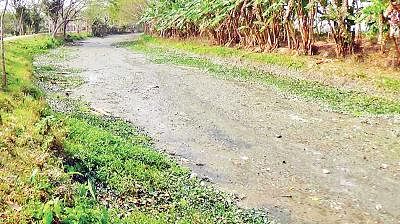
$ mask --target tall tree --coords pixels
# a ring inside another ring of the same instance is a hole
[[[51,31],[53,35],[54,36],[57,32],[57,26],[59,23],[61,13],[63,6],[64,1],[62,0],[43,0],[43,7],[45,12],[50,19],[52,28]]]
[[[386,40],[385,35],[385,26],[387,26],[386,19],[384,16],[384,12],[387,7],[388,3],[388,0],[369,0],[371,1],[367,1],[368,5],[362,9],[358,17],[357,21],[360,22],[364,22],[368,25],[367,27],[369,32],[374,35],[377,34],[378,36],[378,43],[380,44],[381,52],[385,51]]]
[[[31,32],[36,34],[39,33],[41,24],[42,24],[43,20],[42,14],[40,10],[39,4],[35,3],[33,3],[30,7],[29,12],[29,16],[31,24],[30,25]]]
[[[67,25],[72,21],[77,20],[79,15],[87,4],[87,0],[44,0],[43,3],[46,14],[49,16],[52,22],[52,35],[55,36],[59,32],[62,27],[63,29],[63,34],[65,38]]]
[[[109,6],[109,13],[113,24],[124,26],[125,25],[129,25],[136,24],[140,19],[144,12],[147,5],[147,0],[111,0]]]
[[[26,0],[11,0],[11,5],[14,9],[17,22],[17,33],[18,35],[22,35],[25,34],[24,24],[27,14]]]

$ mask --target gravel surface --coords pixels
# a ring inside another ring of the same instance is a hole
[[[257,84],[217,79],[199,70],[178,66],[154,64],[143,55],[112,46],[121,41],[136,38],[133,34],[84,41],[78,46],[71,47],[75,56],[62,65],[83,70],[81,76],[88,82],[73,91],[72,96],[89,102],[94,108],[131,121],[147,132],[154,140],[157,148],[173,155],[184,165],[190,167],[196,175],[209,181],[220,189],[237,195],[242,206],[265,208],[281,223],[400,223],[400,119],[393,117],[356,117],[327,111],[318,104],[306,102],[283,94],[270,87]]]

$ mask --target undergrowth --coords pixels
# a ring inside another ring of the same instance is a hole
[[[255,61],[263,63],[274,64],[279,65],[290,68],[297,69],[303,68],[306,66],[307,62],[305,57],[294,57],[290,55],[286,55],[275,53],[268,53],[252,52],[248,50],[222,46],[210,45],[209,44],[196,41],[179,41],[171,39],[166,39],[156,38],[148,35],[144,35],[140,38],[149,45],[154,45],[168,50],[168,48],[173,48],[201,55],[209,55],[227,58],[241,58]]]
[[[182,44],[181,47],[178,43],[170,45],[154,44],[158,40],[150,36],[145,35],[130,43],[123,43],[133,50],[142,52],[148,54],[156,63],[168,63],[202,69],[217,77],[239,80],[254,81],[273,86],[282,91],[302,97],[306,99],[319,101],[326,104],[336,111],[347,112],[355,115],[374,114],[400,114],[400,102],[396,100],[386,98],[382,96],[376,96],[361,92],[343,89],[321,84],[315,81],[304,80],[276,75],[264,72],[256,69],[243,66],[235,66],[223,65],[215,63],[211,60],[206,58],[193,56],[193,53],[207,52],[212,48],[211,52],[218,51],[222,47],[198,47],[194,50]],[[225,53],[216,53],[215,55],[222,57],[226,56]],[[228,49],[225,51],[236,51],[233,49]]]
[[[64,146],[68,158],[74,160],[73,164],[66,167],[68,172],[84,174],[83,178],[92,181],[97,191],[94,197],[108,209],[116,208],[120,217],[113,217],[111,212],[112,222],[116,221],[138,223],[137,218],[146,223],[267,223],[267,218],[263,212],[241,210],[236,205],[235,201],[228,196],[209,187],[196,178],[191,178],[189,170],[180,166],[165,155],[154,150],[146,137],[140,134],[128,124],[118,119],[97,116],[86,113],[71,114],[65,121],[69,131]]]
[[[45,52],[49,49],[59,46],[63,42],[46,36],[39,36],[35,37],[6,42],[6,63],[9,82],[8,88],[4,91],[0,91],[0,213],[0,218],[7,223],[25,223],[32,214],[31,210],[37,204],[48,199],[48,193],[54,189],[50,187],[49,179],[53,178],[64,182],[64,176],[56,169],[58,161],[49,156],[48,150],[54,142],[63,135],[61,129],[54,131],[48,130],[45,122],[42,118],[42,112],[45,105],[42,92],[32,83],[32,61],[34,56]]]
[[[91,114],[88,108],[81,104],[61,102],[71,100],[66,94],[68,88],[73,88],[82,81],[70,74],[77,71],[66,70],[50,65],[40,65],[35,68],[37,85],[48,87],[39,89],[33,81],[33,74],[32,60],[35,55],[45,53],[48,49],[60,46],[63,42],[46,36],[41,36],[7,43],[7,64],[10,81],[8,90],[0,93],[0,223],[267,223],[266,213],[255,210],[243,210],[237,207],[235,200],[230,196],[217,191],[197,178],[191,178],[190,171],[180,166],[168,156],[154,150],[148,137],[140,133],[128,123],[119,119]],[[57,91],[57,97],[51,99],[54,104],[61,104],[75,108],[64,111],[54,111],[48,107],[44,99]]]

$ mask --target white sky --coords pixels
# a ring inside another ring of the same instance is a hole
[[[36,3],[40,2],[40,0],[24,0],[25,3],[29,4]],[[0,6],[2,10],[4,8],[5,0],[0,0]],[[10,7],[10,2],[13,0],[10,0],[8,1],[9,5],[9,9]]]

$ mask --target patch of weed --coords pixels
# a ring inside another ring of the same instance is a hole
[[[297,69],[303,68],[306,64],[306,59],[301,57],[293,57],[290,55],[281,54],[277,53],[261,53],[251,52],[246,50],[228,47],[220,46],[215,46],[207,44],[194,41],[177,41],[175,40],[158,38],[146,35],[142,37],[142,44],[145,43],[146,45],[153,46],[161,47],[167,49],[173,48],[201,55],[210,55],[227,58],[238,58],[250,60],[264,63],[280,65],[285,67]]]
[[[377,81],[377,85],[380,87],[389,89],[396,92],[400,91],[400,79],[390,78],[386,77],[382,77]]]
[[[66,41],[69,42],[79,41],[84,40],[90,37],[92,37],[91,33],[83,32],[79,33],[68,33],[66,37]]]
[[[265,213],[256,211],[252,213],[239,209],[234,201],[228,196],[204,185],[200,180],[190,177],[190,171],[180,166],[167,156],[156,151],[149,146],[147,140],[143,141],[141,136],[128,124],[118,119],[102,118],[88,114],[75,114],[66,119],[68,130],[68,136],[64,144],[66,153],[80,162],[78,166],[70,167],[71,171],[83,173],[95,183],[105,184],[109,189],[115,190],[113,195],[119,200],[123,199],[120,206],[101,196],[104,204],[112,205],[121,208],[126,203],[133,214],[126,214],[124,220],[135,222],[143,218],[148,219],[148,215],[143,214],[152,214],[152,220],[157,223],[159,221],[170,223],[264,223],[269,222]]]
[[[75,69],[61,69],[54,67],[56,66],[48,65],[37,65],[39,66],[35,66],[35,78],[36,78],[38,82],[45,83],[48,85],[57,85],[57,86],[65,89],[66,88],[73,88],[79,86],[84,83],[84,80],[75,74],[79,73],[79,71]]]

